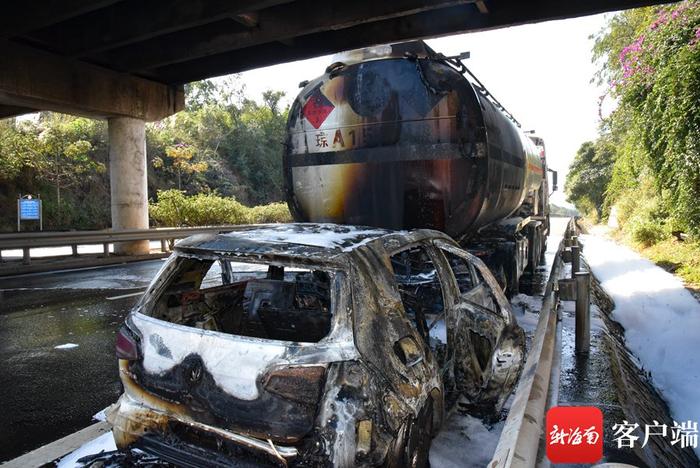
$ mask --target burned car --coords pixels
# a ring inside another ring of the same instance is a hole
[[[524,349],[524,334],[515,322],[506,299],[482,261],[462,250],[446,235],[432,230],[397,231],[327,224],[290,224],[246,227],[226,234],[193,236],[179,243],[117,335],[116,349],[124,393],[107,413],[118,448],[135,447],[181,466],[425,466],[431,440],[440,427],[446,411],[461,397],[477,408],[500,409],[520,374]]]

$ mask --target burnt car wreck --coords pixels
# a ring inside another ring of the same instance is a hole
[[[514,320],[507,300],[483,262],[462,250],[445,234],[430,230],[400,231],[326,224],[292,224],[273,226],[250,226],[227,234],[195,236],[179,243],[116,337],[123,394],[107,413],[119,449],[136,448],[181,466],[426,466],[431,437],[439,430],[447,411],[461,396],[476,410],[499,410],[519,377],[524,353],[524,334]]]

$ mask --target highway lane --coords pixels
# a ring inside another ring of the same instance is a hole
[[[163,263],[157,260],[95,269],[23,276],[0,280],[0,399],[3,408],[0,429],[0,461],[7,460],[86,426],[91,422],[92,415],[116,400],[121,391],[114,352],[114,334],[138,296],[131,296],[113,300],[107,298],[140,291],[145,288]],[[55,347],[74,343],[79,346],[60,350]]]

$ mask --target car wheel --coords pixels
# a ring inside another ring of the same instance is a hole
[[[404,452],[404,463],[401,465],[412,468],[422,468],[429,467],[429,452],[433,434],[433,402],[431,397],[426,402],[416,418],[411,421]]]

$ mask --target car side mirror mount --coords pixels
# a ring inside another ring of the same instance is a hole
[[[558,189],[558,175],[557,171],[550,169],[547,170],[552,173],[552,192],[556,192]]]

